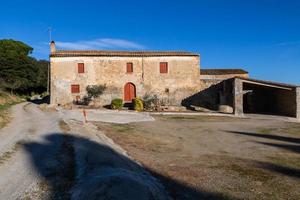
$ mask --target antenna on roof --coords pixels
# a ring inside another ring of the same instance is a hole
[[[48,62],[48,66],[47,81],[47,92],[49,95],[50,91],[50,62]],[[52,40],[52,28],[50,27],[49,26],[47,30],[49,34],[49,42],[51,45]],[[55,51],[55,45],[52,45],[52,46],[50,46],[51,51],[53,48],[53,47],[51,47],[54,46],[54,49]]]
[[[48,31],[49,35],[49,42],[53,41],[52,40],[52,28],[50,26],[47,31]]]

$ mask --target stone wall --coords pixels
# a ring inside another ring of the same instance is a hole
[[[173,105],[181,105],[182,99],[195,93],[201,89],[202,85],[200,79],[200,61],[198,56],[167,56],[163,57],[50,57],[51,69],[51,104],[66,104],[72,102],[78,96],[83,97],[85,94],[85,89],[87,85],[103,84],[107,84],[107,89],[100,101],[102,105],[109,104],[112,98],[123,98],[124,94],[124,85],[129,82],[133,83],[136,87],[136,93],[138,97],[142,97],[147,93],[156,94],[162,99]],[[168,62],[168,74],[161,74],[159,70],[159,62]],[[80,94],[71,94],[71,84],[80,84]],[[77,74],[77,63],[84,63],[85,67],[85,73],[81,74]],[[133,73],[126,73],[126,63],[133,62]]]
[[[233,88],[233,102],[234,114],[238,116],[243,116],[243,83],[241,79],[236,78],[234,79]]]
[[[213,80],[201,80],[201,84],[202,86],[201,90],[191,96],[190,96],[183,100],[182,105],[189,107],[196,106],[212,110],[218,111],[220,105],[232,107],[233,105],[233,97],[232,93],[233,83],[233,79],[221,80],[215,80],[211,79]]]

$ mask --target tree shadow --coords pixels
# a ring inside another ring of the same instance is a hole
[[[263,142],[257,142],[257,143],[266,145],[279,148],[283,149],[296,153],[300,153],[300,145],[283,144],[282,144]]]
[[[265,134],[249,132],[233,131],[226,131],[226,132],[242,135],[251,136],[256,137],[269,139],[281,141],[294,143],[299,144],[300,144],[300,138],[290,137],[275,135],[269,134]]]
[[[283,166],[280,165],[267,162],[256,162],[258,166],[264,169],[284,175],[294,178],[300,178],[300,170],[291,167]]]
[[[49,186],[50,192],[50,199],[123,199],[121,200],[132,199],[142,200],[145,199],[153,200],[170,199],[169,195],[174,199],[188,200],[199,199],[234,199],[233,197],[229,197],[219,193],[215,193],[207,191],[201,191],[186,184],[149,169],[146,170],[128,157],[106,145],[95,142],[83,137],[76,136],[71,134],[53,133],[44,137],[44,141],[23,143],[23,147],[28,153],[36,170],[45,180]],[[159,179],[169,193],[165,192],[162,186],[153,176]],[[51,154],[53,148],[58,150]]]
[[[227,132],[236,134],[254,137],[263,138],[267,139],[274,140],[277,142],[281,142],[292,143],[294,144],[283,144],[266,142],[254,141],[256,143],[272,147],[274,147],[286,150],[295,153],[300,153],[300,144],[300,139],[298,138],[282,136],[269,134],[264,134],[248,132],[228,131]],[[256,161],[259,167],[263,168],[270,171],[282,174],[287,176],[296,178],[300,178],[300,169],[298,169],[290,167],[267,162],[260,162]]]

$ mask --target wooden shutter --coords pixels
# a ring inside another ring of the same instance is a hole
[[[161,62],[160,65],[160,73],[168,73],[168,63],[166,62]]]
[[[80,93],[80,86],[78,85],[71,85],[71,93]]]
[[[127,73],[132,73],[133,71],[133,63],[127,63],[127,71],[126,69]]]
[[[85,69],[84,71],[84,63],[78,63],[78,73],[84,73]]]

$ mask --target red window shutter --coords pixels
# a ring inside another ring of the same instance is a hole
[[[71,85],[71,93],[80,93],[80,86],[78,85]]]
[[[166,62],[161,62],[160,65],[160,73],[168,73],[168,63]]]
[[[78,73],[84,73],[85,69],[84,71],[84,63],[78,63]]]
[[[126,69],[127,73],[132,73],[133,71],[133,63],[127,63],[127,71]]]

